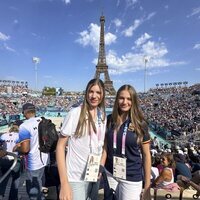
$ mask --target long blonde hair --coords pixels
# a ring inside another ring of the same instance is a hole
[[[88,127],[92,127],[93,130],[96,134],[97,132],[95,124],[95,123],[90,112],[89,111],[90,106],[88,100],[88,95],[90,90],[94,85],[98,85],[100,89],[101,93],[101,101],[99,105],[98,104],[98,108],[101,113],[101,120],[103,124],[105,120],[105,89],[103,81],[100,79],[93,79],[88,82],[85,93],[83,104],[81,108],[81,111],[77,127],[76,128],[75,137],[79,137],[83,136],[84,133],[86,128],[87,122],[88,120]],[[89,133],[90,135],[90,130]]]
[[[115,129],[117,129],[120,125],[121,121],[120,120],[120,116],[121,112],[119,106],[119,97],[121,92],[125,90],[129,92],[131,99],[132,104],[131,109],[130,109],[128,114],[130,118],[130,122],[135,131],[137,135],[137,142],[140,143],[142,142],[144,135],[148,130],[146,121],[142,112],[139,106],[139,103],[136,91],[135,90],[131,85],[123,85],[118,89],[114,104],[112,115],[113,124]]]

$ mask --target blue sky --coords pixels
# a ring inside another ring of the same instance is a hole
[[[60,87],[67,91],[79,91],[84,90],[87,83],[94,76],[96,68],[98,52],[100,24],[99,20],[103,10],[106,21],[105,28],[106,58],[110,76],[116,90],[122,85],[127,83],[133,85],[137,91],[144,91],[144,57],[147,58],[146,68],[147,66],[146,89],[153,88],[158,83],[166,83],[184,81],[188,81],[189,85],[195,84],[200,82],[200,0],[84,0],[0,0],[0,80],[18,80],[28,81],[30,88],[34,89],[36,86],[34,64],[32,61],[33,56],[41,59],[38,65],[38,88],[41,89],[45,86]]]

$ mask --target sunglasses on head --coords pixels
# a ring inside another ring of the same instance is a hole
[[[168,159],[164,158],[159,159],[162,161],[166,161]]]

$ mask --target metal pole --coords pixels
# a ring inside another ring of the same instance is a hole
[[[37,85],[38,81],[37,72],[37,62],[35,62],[35,89],[37,92]]]
[[[38,73],[37,75],[38,69],[38,65],[40,62],[40,58],[36,57],[32,57],[32,60],[34,64],[35,68],[35,89],[37,92],[38,86]]]
[[[146,78],[147,74],[147,66],[146,66],[148,61],[147,57],[144,57],[145,68],[144,69],[144,94],[146,91],[146,80],[147,76]]]

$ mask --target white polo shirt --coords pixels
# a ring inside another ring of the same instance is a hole
[[[101,122],[99,126],[98,121],[98,119],[95,123],[97,131],[98,130],[99,134],[94,133],[90,136],[88,131],[89,130],[85,129],[85,135],[79,138],[75,138],[74,136],[78,122],[81,110],[81,106],[75,108],[71,110],[65,118],[61,129],[61,134],[64,136],[70,136],[68,143],[68,151],[66,156],[66,160],[67,170],[68,180],[72,182],[76,182],[83,181],[87,163],[88,157],[90,153],[90,140],[91,142],[93,154],[94,153],[102,155],[102,149],[105,136],[106,121],[105,119],[105,122]],[[98,147],[100,146],[101,148],[99,153],[98,151]]]
[[[41,120],[41,118],[39,117],[34,117],[23,121],[25,122],[20,125],[19,134],[19,140],[18,142],[20,143],[26,140],[30,140],[30,150],[27,157],[27,169],[30,170],[36,170],[41,168],[47,165],[48,163],[49,154],[45,153],[40,153],[39,147],[38,132],[38,125]]]

